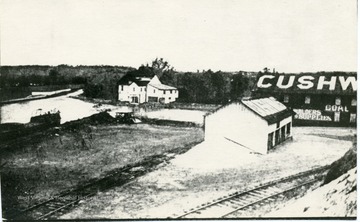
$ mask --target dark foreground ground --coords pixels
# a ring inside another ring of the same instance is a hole
[[[64,126],[57,130],[51,129],[21,138],[11,143],[0,144],[1,154],[2,207],[4,217],[9,212],[18,211],[50,198],[63,191],[79,186],[92,180],[104,177],[115,170],[127,165],[136,163],[150,156],[163,153],[178,148],[186,148],[190,144],[201,142],[203,138],[202,128],[189,127],[163,126],[145,124],[131,125],[109,123],[102,124],[96,123]]]

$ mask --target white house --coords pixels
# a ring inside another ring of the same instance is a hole
[[[276,146],[292,136],[292,121],[294,112],[281,103],[270,97],[271,98],[252,99],[235,102],[229,104],[221,107],[210,114],[205,115],[204,121],[205,123],[205,142],[209,142],[219,140],[228,140],[238,144],[254,152],[265,154]]]
[[[168,103],[176,101],[178,97],[178,92],[177,88],[163,84],[161,83],[159,79],[156,75],[152,77],[139,77],[131,76],[127,75],[122,78],[119,83],[118,90],[118,101],[126,101],[130,103],[137,104],[147,102],[155,102]]]

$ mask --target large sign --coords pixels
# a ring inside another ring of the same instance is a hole
[[[304,120],[308,120],[325,121],[332,121],[332,118],[329,116],[323,115],[321,111],[320,110],[310,109],[293,109],[293,112],[294,110],[296,114],[294,118],[297,119]]]
[[[326,105],[325,107],[325,111],[332,112],[349,112],[349,111],[347,106],[337,105]]]
[[[299,75],[301,74],[295,75],[285,74],[281,75],[277,74],[264,74],[258,78],[257,87],[265,89],[268,88],[272,88],[277,87],[275,88],[283,89],[296,88],[300,90],[307,90],[311,89],[316,90],[322,90],[324,89],[332,91],[337,90],[343,90],[343,91],[347,90],[356,91],[357,89],[357,81],[356,76],[352,76],[340,75],[336,76],[316,75]]]

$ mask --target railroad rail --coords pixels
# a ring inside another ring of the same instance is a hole
[[[174,154],[180,154],[191,148],[193,146],[199,142],[195,142],[184,147],[181,147],[171,150],[166,153],[152,156],[146,158],[141,162],[129,165],[113,172],[101,179],[91,181],[87,184],[77,188],[63,192],[57,196],[32,206],[19,212],[9,214],[6,219],[15,220],[40,220],[53,219],[63,214],[73,206],[77,205],[80,201],[96,195],[100,191],[104,191],[114,187],[125,185],[136,178],[154,170],[160,164],[168,161],[174,157]]]
[[[92,196],[95,196],[99,191],[103,191],[116,186],[120,186],[125,184],[129,182],[133,179],[146,173],[147,170],[139,166],[135,167],[125,167],[119,172],[110,176],[105,177],[101,179],[88,184],[82,187],[67,191],[57,196],[45,201],[32,206],[22,211],[17,215],[10,215],[8,219],[21,220],[39,220],[50,219],[57,216],[59,214],[64,213],[64,211],[77,204],[82,200],[84,200]],[[159,161],[154,161],[157,163]]]
[[[239,191],[214,200],[184,212],[181,214],[173,216],[178,219],[185,218],[191,219],[198,218],[224,218],[231,217],[234,215],[241,215],[241,211],[244,211],[250,207],[263,204],[274,200],[278,197],[292,191],[295,191],[303,187],[310,186],[322,180],[326,171],[331,167],[328,165],[322,167],[316,168],[303,172],[292,175],[263,184],[245,191]]]

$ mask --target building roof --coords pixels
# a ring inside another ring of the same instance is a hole
[[[123,78],[122,77],[118,83],[120,85],[130,85],[134,82],[135,83],[139,86],[145,86],[149,83],[151,79],[147,77],[141,78],[143,77],[138,77],[130,75],[125,75]]]
[[[268,122],[268,124],[272,124],[282,120],[282,119],[295,115],[295,113],[284,105],[276,100],[276,99],[272,97],[267,97],[269,98],[250,99],[242,100],[239,102],[257,115],[262,118]],[[232,103],[222,106],[215,110],[211,113],[206,114],[206,116],[211,114],[231,104]]]
[[[134,82],[139,86],[147,86],[150,81],[151,80],[135,80]]]
[[[117,83],[120,85],[132,85],[130,84],[135,83],[139,86],[147,86],[153,77],[143,76],[139,76],[129,75],[130,74],[126,75]],[[151,86],[161,90],[176,90],[177,88],[163,84],[151,84]]]
[[[271,97],[267,98],[254,99],[246,100],[242,100],[242,103],[255,112],[259,115],[263,117],[271,115],[282,111],[287,109],[287,107],[273,98],[274,97]]]
[[[152,86],[158,89],[163,90],[176,90],[177,88],[163,84],[149,84]]]
[[[275,99],[276,98],[271,97],[267,97],[269,98],[252,99],[246,100],[242,100],[241,103],[258,115],[264,119],[270,124],[277,122],[281,120],[290,116],[294,115],[294,112],[286,107],[286,106]]]

